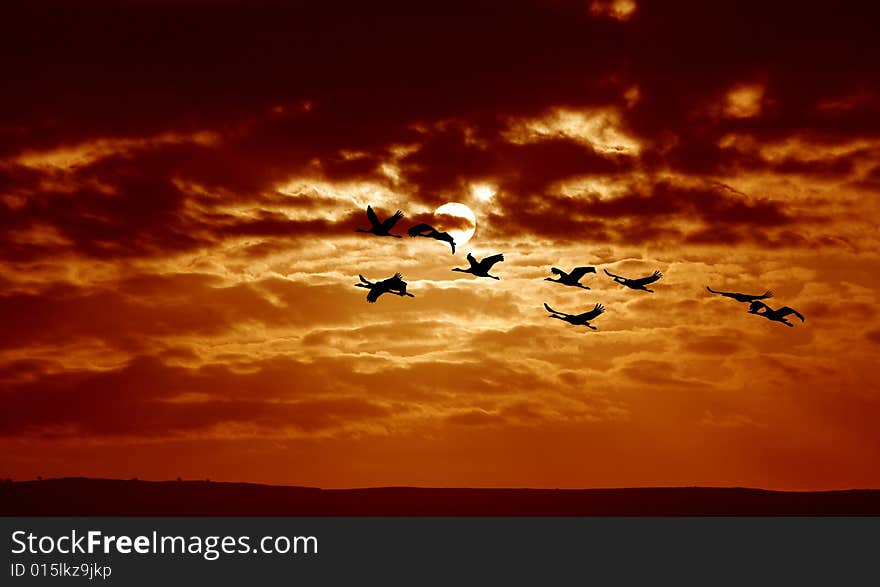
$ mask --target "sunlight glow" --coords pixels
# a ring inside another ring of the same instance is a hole
[[[476,218],[472,210],[465,205],[457,202],[452,202],[441,205],[434,212],[435,217],[445,215],[468,220],[472,226],[464,229],[451,229],[447,231],[453,238],[458,246],[465,245],[473,236],[476,229]],[[438,226],[442,231],[442,223]]]
[[[496,192],[495,188],[487,184],[471,184],[471,193],[474,197],[483,202],[486,202],[490,200],[495,196]]]

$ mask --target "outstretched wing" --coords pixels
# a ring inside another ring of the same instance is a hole
[[[422,236],[422,232],[431,231],[434,229],[428,224],[424,223],[420,223],[411,227],[408,231],[408,235],[412,237],[418,236]]]
[[[546,303],[544,303],[544,307],[550,312],[554,314],[564,315],[568,315],[567,314],[557,311],[553,309]]]
[[[650,276],[638,279],[631,280],[631,283],[637,286],[642,285],[647,285],[655,282],[662,278],[663,274],[659,271],[656,271]]]
[[[779,317],[783,317],[788,315],[793,314],[799,318],[803,322],[805,322],[805,319],[803,315],[794,309],[787,306],[785,306],[776,311],[776,312]]]
[[[590,273],[596,273],[595,267],[589,266],[584,267],[576,267],[571,271],[570,276],[576,280],[580,280],[585,274]]]
[[[370,285],[372,285],[373,284],[362,275],[360,273],[358,276],[363,283]]]
[[[366,213],[371,224],[374,228],[382,226],[376,214],[370,205],[368,205]]]
[[[586,321],[593,319],[604,313],[605,309],[602,305],[597,303],[591,311],[578,315],[577,318]]]
[[[563,277],[567,275],[568,274],[564,271],[556,267],[551,267],[551,273],[552,273],[561,277]]]
[[[385,288],[378,287],[374,287],[367,293],[367,301],[370,303],[375,303],[382,294],[386,292]]]
[[[623,277],[609,272],[607,269],[603,269],[604,273],[609,276],[613,278],[623,279],[627,279]]]
[[[773,290],[766,290],[765,293],[759,296],[754,296],[755,299],[768,299],[773,297],[774,295],[772,291]]]
[[[468,252],[466,256],[466,258],[468,261],[472,269],[479,266],[479,263],[476,259],[472,254],[473,253]]]
[[[488,271],[494,265],[499,262],[504,261],[504,257],[503,254],[496,254],[485,258],[480,261],[480,265]]]
[[[386,231],[390,231],[394,226],[404,215],[399,209],[394,214],[385,220],[382,224],[382,228]]]

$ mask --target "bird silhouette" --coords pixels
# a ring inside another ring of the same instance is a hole
[[[604,270],[607,275],[613,278],[615,282],[631,289],[645,291],[650,293],[654,293],[653,290],[647,289],[645,286],[655,282],[662,278],[663,274],[659,270],[654,272],[651,276],[635,279],[631,279],[616,275]]]
[[[577,326],[585,326],[593,330],[597,330],[597,328],[591,325],[589,321],[604,313],[605,309],[602,305],[597,303],[592,310],[581,314],[569,314],[557,311],[553,309],[545,302],[544,306],[551,314],[548,318],[556,318]]]
[[[406,291],[407,285],[400,273],[397,273],[390,278],[376,282],[372,282],[366,279],[363,275],[359,275],[361,282],[354,286],[370,289],[366,299],[370,303],[375,303],[382,294],[389,293],[400,296],[415,297],[414,295]]]
[[[751,302],[748,312],[749,313],[761,316],[773,321],[779,322],[791,327],[795,326],[787,320],[786,317],[793,314],[803,322],[805,322],[805,317],[800,313],[789,306],[785,306],[775,310],[771,308],[763,302],[755,300]]]
[[[773,293],[771,290],[767,290],[764,294],[758,295],[754,295],[732,292],[715,291],[708,286],[706,288],[709,292],[733,299],[739,302],[749,303],[759,300],[768,299],[773,297]]]
[[[589,266],[587,267],[576,267],[569,273],[555,267],[551,267],[551,272],[559,277],[556,279],[549,277],[545,278],[545,280],[568,286],[578,287],[589,291],[590,288],[578,282],[586,273],[596,273],[595,267]]]
[[[378,236],[388,236],[398,238],[403,238],[399,235],[391,234],[390,231],[394,226],[404,215],[399,209],[391,216],[380,222],[372,207],[368,205],[366,212],[369,221],[372,226],[368,229],[356,229],[357,232],[371,233]]]
[[[430,225],[425,223],[421,223],[413,226],[408,231],[408,235],[411,237],[419,236],[433,239],[449,243],[453,254],[455,253],[455,242],[453,237],[447,232],[438,231]]]
[[[466,257],[470,264],[467,269],[453,268],[452,271],[465,272],[480,277],[488,277],[497,280],[501,278],[488,274],[494,264],[505,260],[503,254],[497,254],[486,257],[479,261],[469,252]]]

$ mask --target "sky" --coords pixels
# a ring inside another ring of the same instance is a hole
[[[880,348],[878,228],[880,205],[880,51],[872,9],[839,3],[548,0],[304,3],[151,0],[8,2],[0,32],[0,384],[0,477],[62,476],[184,478],[321,486],[599,487],[697,485],[821,489],[880,486],[880,398],[876,362]],[[444,223],[433,211],[448,201],[467,205],[477,218],[475,235],[453,257],[446,244],[423,238],[380,238],[353,231],[368,226],[364,210],[370,204],[382,218],[402,209],[398,235],[417,222]],[[707,293],[705,287],[751,293],[773,289],[772,307],[792,306],[807,318],[790,328],[747,313],[748,306]],[[385,295],[369,305],[356,276],[380,279],[402,272],[415,298]],[[469,250],[478,257],[503,252],[492,281],[454,272]],[[543,303],[573,314],[604,304],[594,332],[547,318]],[[544,282],[551,266],[567,268],[594,265],[585,290]],[[634,277],[664,272],[653,294],[625,289],[601,270]]]

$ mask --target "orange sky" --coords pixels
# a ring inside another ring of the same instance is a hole
[[[880,206],[880,59],[873,17],[841,7],[836,12],[741,2],[727,9],[706,2],[553,2],[334,4],[297,8],[266,2],[17,2],[0,27],[6,86],[0,106],[0,476],[180,477],[340,487],[387,485],[578,487],[669,485],[734,485],[798,489],[880,486],[880,393],[875,368],[880,339],[877,217]],[[425,239],[382,239],[356,233],[369,203],[384,217],[401,208],[400,234],[445,202],[464,202],[477,216],[476,234],[453,258],[445,244]],[[744,305],[708,294],[704,286],[751,293],[774,290],[771,306],[791,305],[807,317],[792,329],[748,314]],[[377,279],[403,272],[415,299],[386,296],[368,305],[356,275]],[[451,272],[467,253],[505,253],[494,282]],[[584,291],[544,282],[550,266],[596,265]],[[574,313],[605,304],[594,333],[548,318],[541,303]],[[664,271],[654,295],[620,288],[600,271],[636,276]]]

